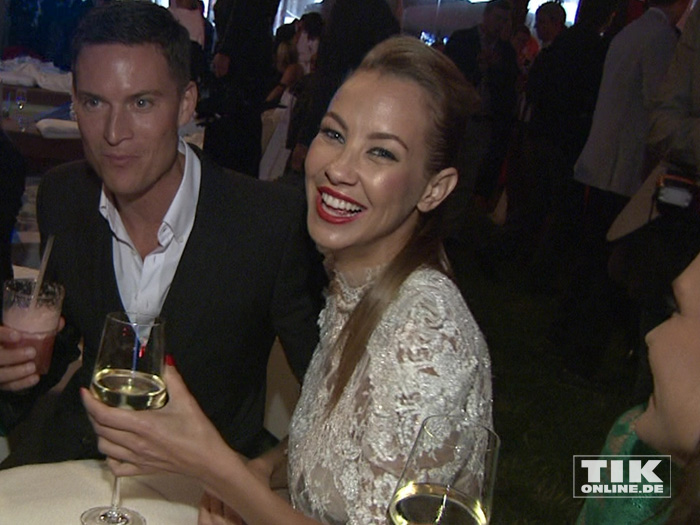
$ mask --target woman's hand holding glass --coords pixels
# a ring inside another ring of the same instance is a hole
[[[162,377],[165,352],[165,339],[164,324],[161,319],[135,313],[116,312],[107,315],[96,360],[90,389],[95,398],[96,403],[114,407],[119,413],[161,408],[167,401],[167,392]],[[89,509],[81,515],[81,522],[85,525],[113,524],[118,525],[145,525],[146,520],[136,512],[120,506],[120,484],[118,475],[114,479],[111,505],[107,507],[97,507]]]
[[[104,405],[86,390],[82,392],[83,400],[98,438],[98,448],[109,457],[108,464],[116,476],[128,476],[163,471],[175,472],[196,477],[203,467],[203,455],[214,457],[212,448],[217,444],[228,449],[214,426],[205,415],[173,366],[166,366],[163,377],[167,387],[169,399],[168,404],[160,410],[140,412],[122,410]]]

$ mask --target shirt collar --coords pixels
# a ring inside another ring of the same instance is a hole
[[[178,242],[182,242],[187,236],[193,225],[197,205],[201,175],[201,165],[199,159],[192,149],[181,137],[177,148],[180,152],[185,154],[185,165],[182,182],[163,220],[163,224],[171,229],[174,236]]]

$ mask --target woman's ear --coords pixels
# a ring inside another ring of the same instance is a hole
[[[432,177],[426,187],[423,195],[417,204],[418,210],[424,213],[431,211],[441,204],[454,189],[458,180],[458,171],[453,167],[443,169]]]

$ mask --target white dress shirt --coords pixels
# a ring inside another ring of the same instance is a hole
[[[183,177],[179,188],[169,208],[164,217],[158,232],[159,247],[142,259],[129,236],[117,210],[107,197],[103,185],[99,207],[100,212],[108,222],[113,235],[113,263],[119,292],[125,311],[154,316],[159,315],[193,226],[198,199],[201,179],[201,164],[196,154],[181,138],[178,150],[185,155],[185,165]]]

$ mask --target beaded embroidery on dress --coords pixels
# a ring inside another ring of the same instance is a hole
[[[319,318],[320,341],[304,380],[302,392],[290,426],[289,455],[289,489],[293,505],[307,515],[327,524],[365,525],[387,523],[386,510],[422,421],[429,415],[453,412],[462,408],[474,419],[491,425],[491,379],[490,360],[484,338],[457,288],[451,280],[436,270],[421,267],[409,276],[370,338],[366,351],[334,409],[328,415],[327,410],[339,360],[334,346],[342,327],[372,281],[353,288],[339,275],[333,279],[326,305]]]

